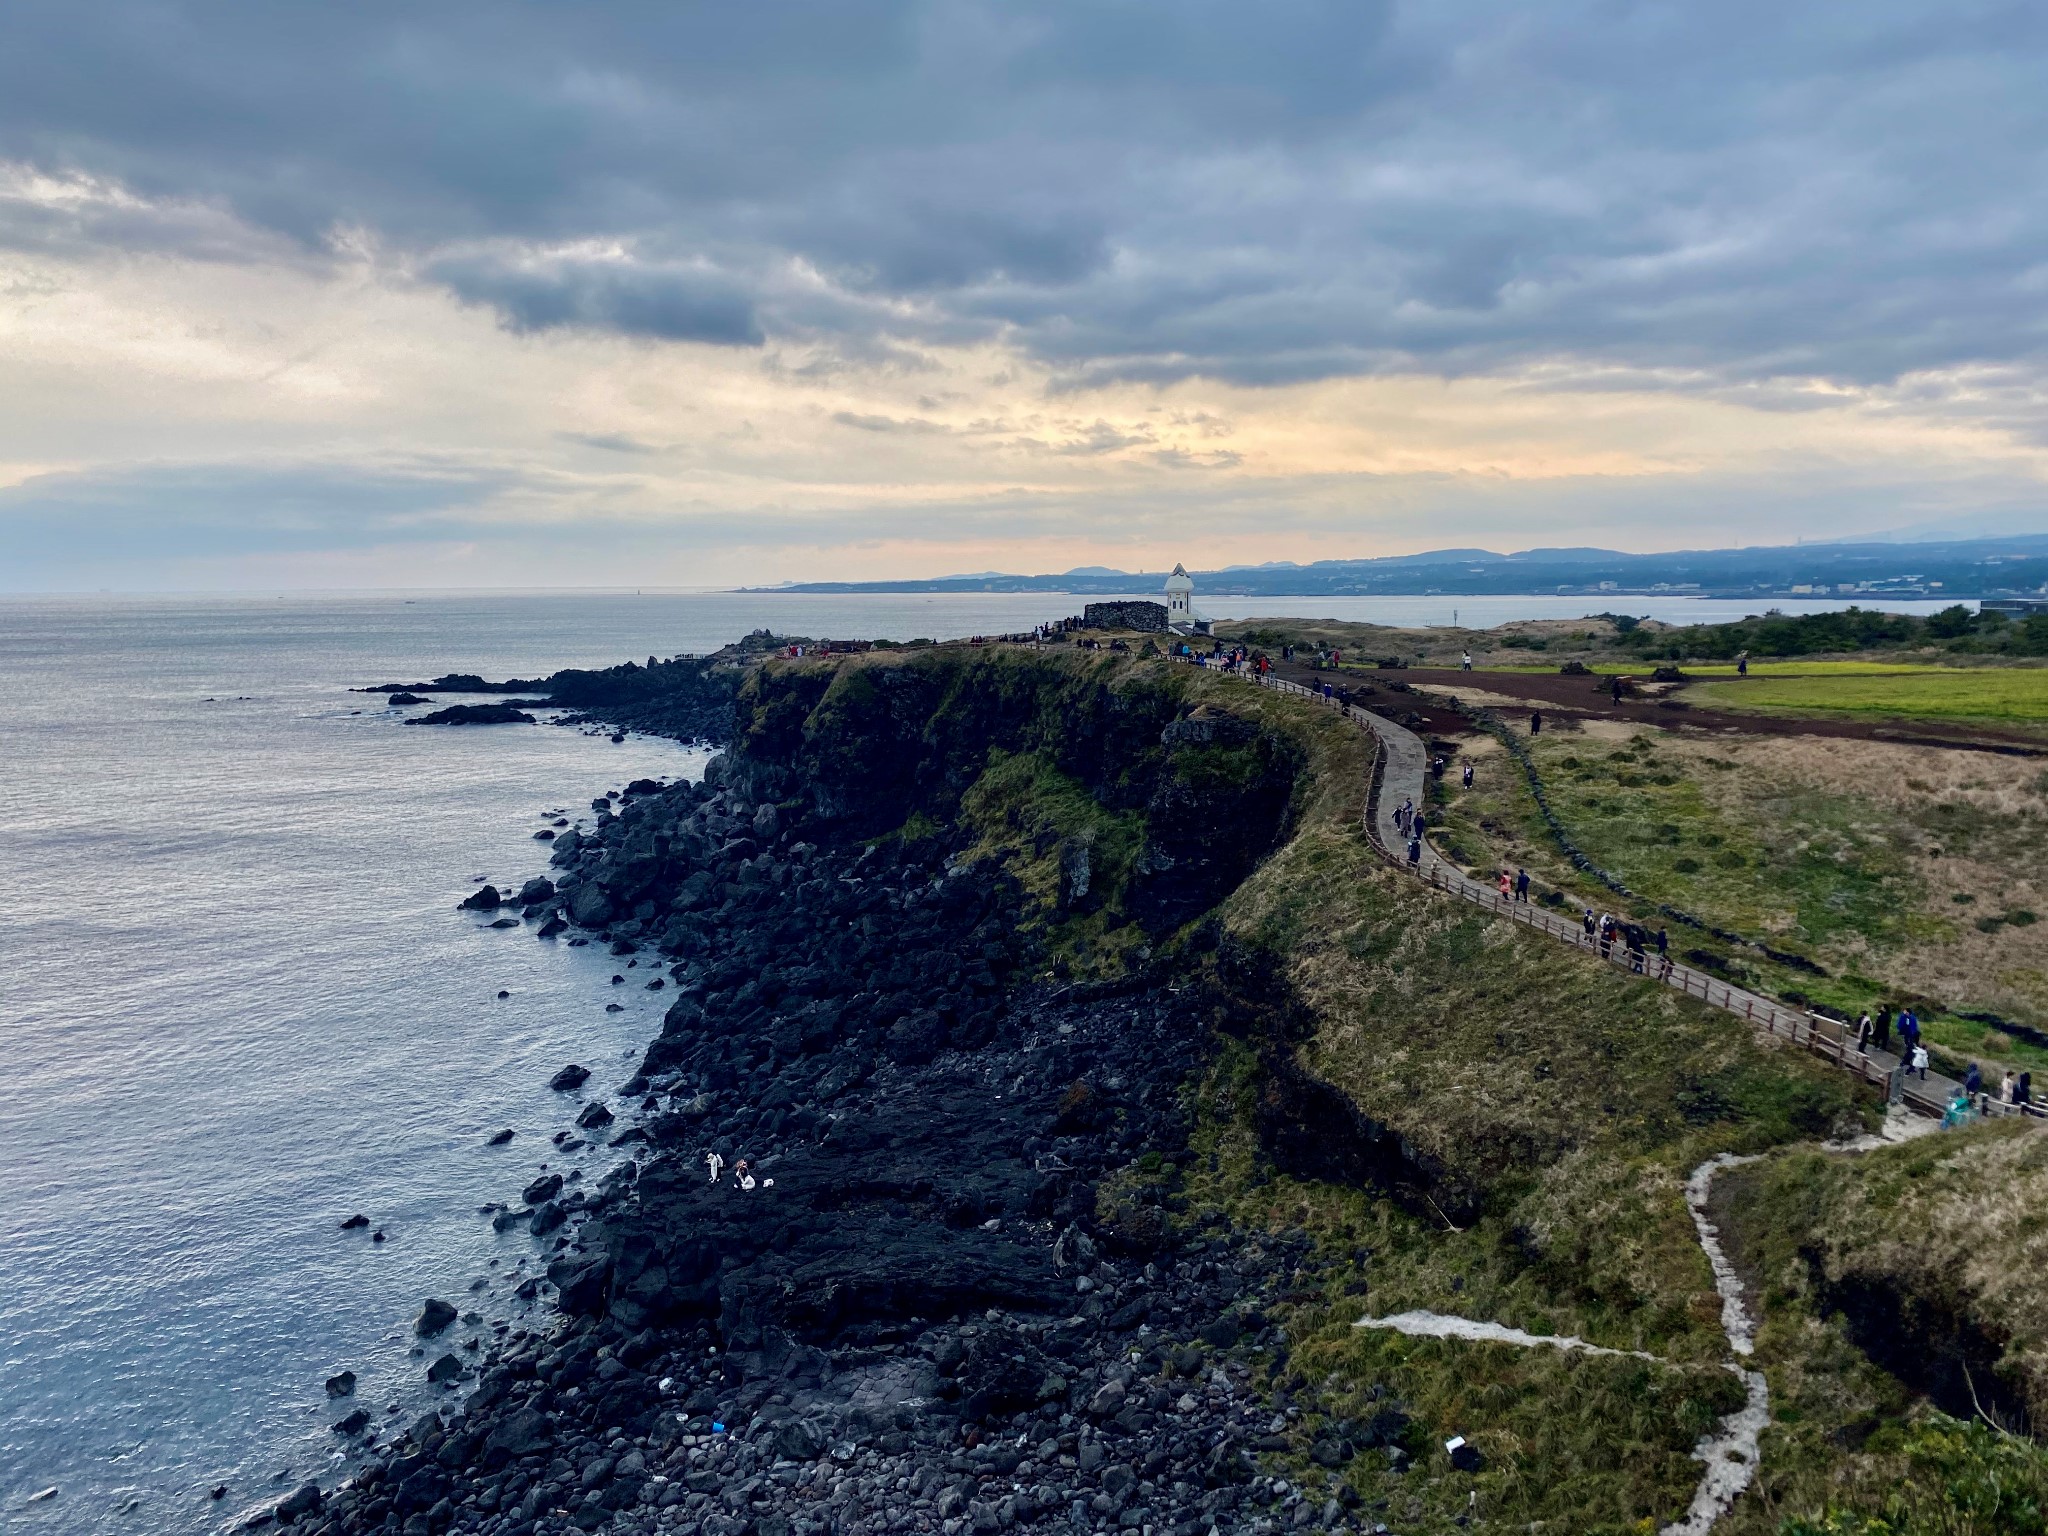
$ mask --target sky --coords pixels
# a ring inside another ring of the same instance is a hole
[[[0,11],[0,591],[724,584],[1373,556],[1447,546],[1666,549],[1860,536],[2048,532],[2048,6],[1998,3],[1309,0],[436,0],[436,4],[10,0]]]

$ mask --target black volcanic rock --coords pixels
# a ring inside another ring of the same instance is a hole
[[[424,1304],[421,1312],[415,1322],[414,1331],[419,1337],[432,1337],[444,1331],[456,1321],[458,1314],[456,1308],[445,1301],[430,1297]]]
[[[829,673],[776,667],[745,682],[746,740],[697,785],[631,786],[588,831],[556,840],[550,925],[571,919],[675,988],[660,1031],[611,1105],[581,1105],[579,1120],[622,1114],[633,1161],[560,1184],[528,1212],[498,1212],[508,1232],[529,1221],[552,1294],[530,1273],[506,1279],[539,1313],[479,1353],[475,1395],[397,1435],[328,1506],[334,1536],[389,1530],[752,1529],[764,1536],[883,1520],[892,1529],[1065,1536],[1076,1528],[1202,1532],[1330,1526],[1321,1462],[1364,1434],[1327,1429],[1313,1412],[1278,1442],[1305,1459],[1283,1498],[1251,1462],[1261,1359],[1285,1360],[1285,1337],[1257,1314],[1310,1257],[1286,1238],[1190,1225],[1172,1171],[1189,1157],[1179,1093],[1208,1060],[1210,1021],[1248,1019],[1250,1007],[1203,977],[1204,929],[1160,969],[1095,984],[1054,981],[1018,882],[993,860],[964,864],[954,808],[995,745],[1015,751],[1043,706],[1058,720],[1062,770],[1145,825],[1146,846],[1165,855],[1123,875],[1096,858],[1084,904],[1167,934],[1226,894],[1280,834],[1292,784],[1286,744],[1139,691],[1118,703],[1076,692],[1047,707],[1009,674],[984,687],[933,665],[883,668],[814,719]],[[664,663],[607,674],[629,692],[690,670]],[[915,840],[896,834],[913,808],[940,830]]]
[[[548,1087],[557,1091],[571,1091],[581,1086],[591,1075],[589,1069],[573,1063],[560,1069],[549,1081]]]
[[[536,718],[510,702],[488,704],[451,706],[423,715],[407,719],[404,723],[409,726],[432,725],[491,725],[495,724],[536,723]]]

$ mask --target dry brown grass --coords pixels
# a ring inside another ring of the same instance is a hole
[[[1671,736],[1670,750],[1698,780],[1708,799],[1729,816],[1772,826],[1788,790],[1832,796],[1869,813],[1858,818],[1904,860],[1922,918],[1896,948],[1844,942],[1836,961],[1904,992],[1959,1000],[2037,1025],[2048,1016],[2048,921],[1982,932],[1975,920],[2017,910],[2048,915],[2048,791],[2039,763],[2027,759],[1898,744],[1805,737],[1700,738],[1681,732]],[[1710,758],[1734,765],[1716,770]]]
[[[1255,643],[1278,645],[1280,638],[1296,645],[1342,650],[1347,662],[1395,655],[1415,664],[1455,665],[1467,649],[1478,667],[1556,666],[1561,658],[1587,658],[1610,650],[1619,636],[1610,621],[1588,618],[1515,621],[1486,631],[1444,626],[1405,628],[1342,621],[1299,618],[1265,618],[1220,622],[1214,626],[1218,636],[1229,641],[1261,636]],[[1507,643],[1512,640],[1540,640],[1543,650]]]
[[[2048,777],[2035,760],[1888,742],[1671,730],[1597,720],[1533,743],[1553,805],[1571,834],[1639,893],[1638,916],[1657,923],[1656,903],[1669,902],[1724,927],[1783,945],[1823,964],[1831,981],[1759,973],[1758,984],[1796,988],[1819,1000],[1850,1009],[1908,997],[1943,1008],[1989,1012],[2035,1028],[2048,1027]],[[1517,765],[1490,739],[1478,738],[1464,748],[1479,776],[1473,793],[1450,786],[1449,842],[1470,867],[1522,864],[1573,901],[1605,909],[1619,900],[1571,867],[1539,821]],[[1959,1056],[2017,1065],[2010,1039],[1956,1020],[1951,1044]]]
[[[1775,1293],[1795,1299],[1811,1294],[1815,1266],[1830,1285],[1859,1281],[1926,1300],[1965,1318],[2005,1345],[1997,1375],[2026,1401],[2034,1424],[2048,1426],[2048,1137],[2037,1124],[2005,1121],[1852,1157],[1801,1149],[1732,1175],[1730,1214],[1743,1251]]]

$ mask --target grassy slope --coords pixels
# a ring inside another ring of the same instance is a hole
[[[1374,1513],[1404,1531],[1449,1533],[1461,1514],[1479,1531],[1647,1532],[1682,1506],[1697,1474],[1690,1446],[1738,1394],[1722,1368],[1717,1305],[1678,1192],[1685,1171],[1713,1150],[1786,1148],[1738,1192],[1748,1250],[1782,1271],[1770,1248],[1841,1230],[1843,1261],[1938,1273],[1943,1254],[1980,1253],[1984,1313],[2043,1336],[2034,1167],[2000,1163],[2038,1146],[1989,1135],[1945,1140],[1965,1161],[1920,1167],[1925,1148],[1854,1161],[1802,1153],[1800,1143],[1857,1117],[1845,1081],[1813,1062],[1758,1045],[1734,1022],[1416,888],[1375,862],[1357,827],[1368,755],[1363,737],[1321,711],[1218,677],[1119,663],[1080,667],[1092,680],[1178,689],[1183,706],[1212,702],[1290,733],[1308,755],[1292,839],[1226,905],[1232,933],[1281,954],[1316,1026],[1300,1057],[1433,1166],[1446,1204],[1468,1198],[1482,1213],[1460,1230],[1383,1190],[1295,1180],[1272,1168],[1253,1126],[1270,1083],[1253,1048],[1232,1044],[1190,1096],[1198,1127],[1185,1169],[1140,1160],[1102,1191],[1110,1220],[1133,1185],[1163,1180],[1186,1197],[1191,1221],[1221,1212],[1302,1256],[1280,1291],[1252,1299],[1288,1322],[1294,1353],[1273,1372],[1311,1427],[1326,1417],[1362,1420],[1388,1399],[1408,1405],[1414,1470],[1395,1476],[1381,1452],[1360,1455],[1343,1473]],[[1768,1442],[1764,1483],[1725,1529],[1776,1532],[1782,1517],[1879,1508],[1904,1475],[1941,1479],[1930,1499],[1991,1486],[2002,1500],[2038,1474],[2035,1457],[1916,1416],[1909,1393],[1779,1285],[1771,1290],[1764,1348],[1782,1418]],[[974,765],[960,811],[1039,899],[1049,937],[1085,971],[1111,970],[1130,951],[1057,904],[1057,843],[1091,833],[1112,890],[1131,856],[1130,812],[1112,809],[1056,764],[1061,709],[1052,689],[1036,734]],[[1351,1321],[1422,1306],[1657,1354],[1661,1363],[1399,1337],[1350,1327]],[[1489,1459],[1476,1479],[1451,1471],[1439,1447],[1450,1433],[1469,1434]],[[2004,1510],[1989,1524],[1898,1523],[1881,1531],[2027,1530]],[[1291,1454],[1273,1460],[1311,1487],[1329,1474]],[[1841,1169],[1895,1169],[1856,1193]],[[1027,688],[1031,665],[995,684]]]
[[[1831,974],[1818,979],[1744,953],[1738,974],[1762,987],[1850,1010],[1911,997],[1930,1007],[1995,1013],[2037,1027],[2048,1026],[2048,927],[2032,919],[2048,909],[2039,871],[2048,846],[2048,781],[2025,760],[1880,743],[1774,738],[1723,739],[1596,724],[1579,734],[1549,734],[1530,744],[1553,807],[1579,844],[1639,893],[1644,917],[1663,901],[1820,962]],[[1572,872],[1542,827],[1520,771],[1495,745],[1483,742],[1470,749],[1477,771],[1474,791],[1450,790],[1449,844],[1475,866],[1514,861],[1596,908],[1618,905],[1614,896]],[[1932,1039],[1957,1055],[2039,1070],[2048,1054],[1953,1015],[1939,1020]],[[1673,928],[1680,951],[1701,947],[1727,957],[1729,946]]]
[[[1754,1530],[1771,1530],[1780,1516],[1819,1521],[1827,1509],[1842,1517],[1829,1529],[1862,1536],[1865,1517],[1893,1517],[1876,1532],[2041,1532],[2048,1503],[2048,1455],[2035,1446],[1941,1428],[1899,1382],[1872,1366],[1830,1298],[1845,1284],[1908,1299],[1907,1323],[1895,1329],[1923,1352],[1940,1317],[1957,1316],[2004,1346],[1995,1370],[1976,1378],[1982,1398],[2000,1385],[2028,1406],[2036,1424],[2048,1421],[2048,1137],[2035,1128],[2006,1124],[1935,1136],[1856,1157],[1797,1148],[1726,1176],[1722,1220],[1740,1263],[1763,1291],[1767,1308],[1758,1350],[1777,1397],[1776,1422],[1766,1439]],[[1995,1513],[1968,1524],[1957,1517],[1957,1504],[1987,1506]]]
[[[1262,1083],[1249,1051],[1228,1056],[1197,1097],[1202,1130],[1185,1188],[1193,1201],[1279,1233],[1299,1229],[1316,1244],[1292,1306],[1293,1370],[1316,1383],[1323,1412],[1357,1417],[1378,1385],[1411,1405],[1434,1438],[1464,1432],[1485,1450],[1490,1466],[1474,1480],[1449,1471],[1439,1450],[1398,1478],[1375,1453],[1352,1464],[1359,1491],[1417,1529],[1442,1529],[1478,1488],[1480,1529],[1633,1530],[1682,1508],[1698,1472],[1688,1453],[1700,1432],[1735,1401],[1711,1285],[1679,1193],[1685,1171],[1715,1150],[1766,1148],[1856,1119],[1847,1083],[1799,1057],[1761,1047],[1736,1021],[1609,971],[1567,949],[1429,894],[1378,863],[1356,825],[1368,756],[1363,740],[1318,712],[1262,695],[1260,705],[1302,717],[1320,790],[1291,841],[1228,904],[1227,923],[1236,936],[1280,954],[1317,1027],[1300,1058],[1435,1168],[1443,1205],[1474,1204],[1483,1214],[1460,1230],[1376,1191],[1294,1181],[1259,1158],[1251,1122]],[[1384,1314],[1421,1306],[1656,1354],[1671,1365],[1399,1337],[1349,1326],[1362,1311]]]

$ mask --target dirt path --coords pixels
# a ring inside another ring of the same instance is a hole
[[[1471,688],[1516,701],[1522,707],[1541,710],[1548,719],[1602,719],[1669,729],[1690,729],[1776,736],[1811,736],[1878,741],[2025,756],[2048,756],[2048,748],[2039,739],[1993,727],[1949,725],[1933,722],[1892,722],[1756,713],[1698,707],[1677,698],[1627,698],[1612,700],[1608,678],[1440,668],[1410,668],[1394,672],[1346,675],[1351,686],[1380,686],[1392,680],[1423,688]],[[1298,681],[1314,674],[1289,667],[1286,674]],[[1646,682],[1650,671],[1646,668],[1637,681]]]

